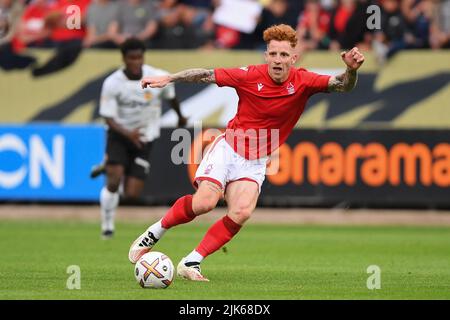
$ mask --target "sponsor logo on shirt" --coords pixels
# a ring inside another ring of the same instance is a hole
[[[258,83],[257,85],[258,91],[261,91],[264,86],[262,83]]]
[[[241,67],[240,69],[247,72],[248,71],[248,67]]]

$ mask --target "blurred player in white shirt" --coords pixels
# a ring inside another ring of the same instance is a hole
[[[116,71],[106,78],[102,87],[99,113],[105,120],[108,127],[107,138],[105,171],[107,176],[106,184],[101,191],[100,197],[101,215],[101,226],[103,238],[111,238],[115,232],[114,219],[119,200],[119,186],[123,182],[124,197],[131,200],[138,199],[143,191],[145,179],[150,169],[149,159],[153,141],[160,136],[160,118],[162,111],[162,99],[169,100],[171,106],[179,117],[179,126],[186,125],[186,119],[181,115],[179,103],[175,95],[175,88],[173,84],[163,88],[148,88],[143,91],[139,82],[143,77],[167,75],[167,72],[144,64],[145,43],[137,39],[130,38],[121,45],[124,67]]]

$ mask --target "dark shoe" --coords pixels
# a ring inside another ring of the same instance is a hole
[[[102,232],[102,239],[105,240],[112,239],[114,235],[114,231],[112,230],[106,230]]]
[[[100,164],[95,166],[91,169],[90,178],[94,179],[95,178],[102,174],[105,174],[106,172],[105,164],[103,163]]]

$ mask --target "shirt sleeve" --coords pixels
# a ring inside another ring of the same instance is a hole
[[[113,82],[107,79],[103,84],[101,92],[99,112],[100,116],[109,118],[113,118],[117,116],[118,108],[114,86]]]
[[[248,75],[248,68],[245,67],[241,68],[220,68],[214,69],[216,83],[219,87],[226,86],[233,87],[237,87],[244,81],[245,81]]]
[[[329,75],[322,75],[304,70],[303,74],[302,76],[305,82],[309,92],[309,96],[320,92],[328,92],[328,86],[329,80],[331,76]]]

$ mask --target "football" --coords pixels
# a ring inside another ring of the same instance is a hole
[[[169,287],[173,280],[174,274],[174,267],[172,262],[170,258],[166,255],[160,252],[151,251],[145,254],[139,259],[135,265],[135,277],[137,281],[142,288],[154,288],[156,289]]]

